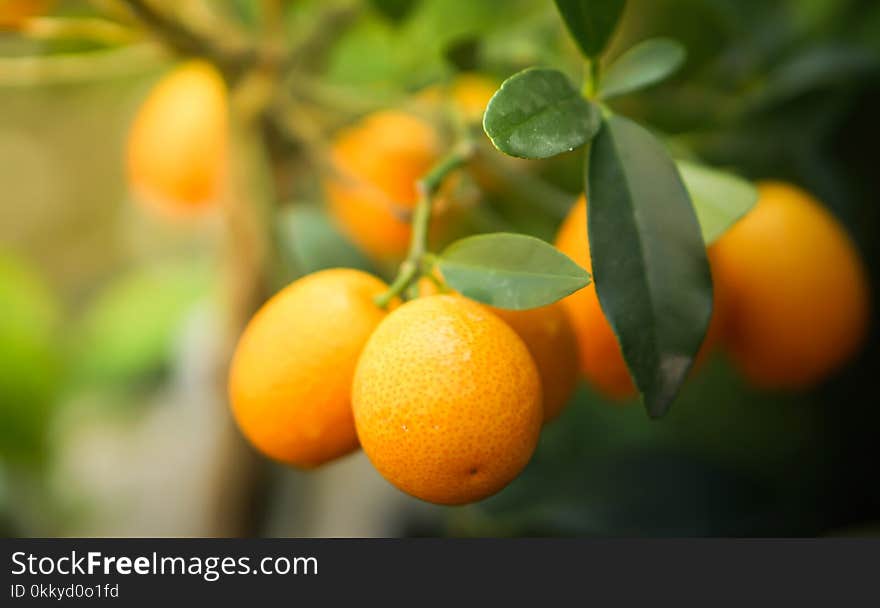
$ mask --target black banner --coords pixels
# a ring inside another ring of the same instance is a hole
[[[839,605],[878,605],[877,567],[880,562],[880,541],[848,539],[810,540],[558,540],[542,539],[494,540],[408,539],[404,540],[62,539],[1,540],[3,556],[2,606],[66,604],[135,606],[180,605],[216,601],[228,603],[279,600],[290,606],[303,602],[363,601],[369,603],[412,604],[446,602],[469,606],[475,601],[534,601],[543,604],[565,598],[579,602],[601,601],[604,606],[652,601],[697,603],[701,606],[739,602],[782,602],[782,606],[801,600]]]

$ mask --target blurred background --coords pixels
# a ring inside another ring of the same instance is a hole
[[[150,89],[179,59],[146,36],[129,40],[110,31],[58,32],[0,29],[0,531],[6,536],[188,536],[240,534],[281,536],[518,535],[817,535],[880,534],[880,414],[876,386],[879,358],[876,316],[861,356],[822,386],[803,394],[757,392],[747,387],[721,355],[713,355],[663,420],[651,421],[639,405],[610,404],[583,385],[562,417],[546,429],[532,463],[510,487],[484,503],[458,508],[434,507],[404,496],[382,480],[360,452],[314,472],[297,472],[257,458],[234,430],[225,400],[228,312],[239,304],[230,288],[228,235],[220,217],[174,223],[133,202],[125,180],[125,143],[133,117]],[[878,175],[875,150],[880,137],[880,4],[870,0],[631,0],[614,44],[621,50],[646,37],[668,34],[686,43],[688,64],[673,81],[619,102],[621,109],[668,135],[670,145],[748,177],[787,179],[813,192],[845,224],[867,262],[876,294],[878,270]],[[301,53],[302,122],[319,125],[318,140],[367,111],[402,103],[413,93],[463,71],[483,73],[498,81],[530,65],[550,65],[578,75],[581,66],[550,0],[406,0],[375,2],[303,0],[277,3],[273,34],[295,41]],[[276,227],[281,248],[300,272],[345,264],[390,274],[347,242],[324,213],[319,177],[294,150]],[[467,221],[471,230],[491,223],[551,240],[566,209],[516,203],[490,192]],[[196,25],[232,24],[242,36],[260,36],[266,23],[258,0],[188,1],[172,4]],[[577,154],[520,168],[571,203],[582,186]],[[52,19],[125,17],[125,2],[34,2]],[[282,266],[273,284],[290,281]]]

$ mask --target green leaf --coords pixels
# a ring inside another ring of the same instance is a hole
[[[701,228],[704,242],[708,245],[712,243],[741,218],[758,202],[758,191],[751,183],[733,174],[687,161],[678,161],[678,168],[693,203]]]
[[[600,114],[596,107],[584,99],[565,75],[556,70],[531,68],[523,71],[506,80],[490,101],[484,116],[484,129],[495,146],[504,153],[512,156],[535,159],[546,158],[570,151],[586,143],[594,137],[601,124]]]
[[[614,116],[608,118],[593,144],[588,163],[589,236],[594,276],[601,305],[620,342],[623,354],[650,415],[656,417],[666,412],[683,384],[704,338],[712,312],[712,287],[709,267],[698,221],[687,192],[674,163],[665,149],[650,132],[625,118]]]
[[[594,58],[600,54],[606,47],[619,21],[626,3],[625,0],[555,0],[556,5],[569,31],[584,54],[588,57]]]
[[[604,100],[648,87],[661,81],[677,71],[684,63],[686,56],[685,48],[677,41],[665,38],[655,38],[640,43],[619,57],[608,69],[602,79],[599,94]]]
[[[443,252],[438,261],[443,277],[454,290],[471,299],[497,307],[517,310],[534,308],[550,304],[590,284],[590,275],[573,261],[551,245],[537,238],[519,234],[495,233],[464,238],[452,244]]]

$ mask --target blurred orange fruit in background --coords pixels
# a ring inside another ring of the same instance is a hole
[[[423,500],[443,504],[460,504],[481,500],[504,488],[526,465],[534,452],[544,417],[538,371],[524,343],[508,325],[482,305],[456,295],[433,295],[410,301],[388,315],[371,336],[358,362],[353,389],[353,405],[357,432],[363,448],[378,471],[397,488]]]
[[[227,88],[220,73],[209,62],[191,61],[177,67],[156,85],[140,108],[130,131],[127,153],[128,174],[131,190],[138,199],[173,215],[184,215],[205,209],[217,203],[221,197],[227,168],[229,129]]]
[[[869,313],[869,292],[866,271],[852,241],[840,223],[817,201],[803,190],[785,183],[766,182],[759,185],[760,198],[755,208],[720,238],[710,250],[716,284],[723,289],[727,312],[724,341],[735,364],[754,385],[767,388],[796,389],[809,387],[827,376],[854,354],[865,336]]]
[[[241,337],[231,363],[229,389],[232,411],[241,430],[254,446],[268,456],[282,462],[301,467],[313,467],[353,451],[358,445],[351,409],[351,386],[357,360],[365,343],[386,312],[375,305],[373,298],[388,289],[381,280],[363,272],[349,269],[334,269],[317,272],[296,281],[270,299],[251,320]]]
[[[452,83],[450,89],[450,95],[456,108],[468,121],[481,121],[487,105],[499,87],[499,83],[493,78],[475,73],[461,73]]]
[[[431,125],[416,116],[403,112],[390,110],[373,114],[338,134],[332,148],[332,161],[335,174],[326,180],[324,184],[330,211],[340,226],[352,240],[374,259],[387,261],[402,258],[408,247],[411,233],[410,215],[418,200],[417,182],[434,165],[440,154],[440,141],[437,133]]]

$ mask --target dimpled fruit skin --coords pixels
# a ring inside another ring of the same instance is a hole
[[[716,282],[724,287],[729,311],[724,340],[734,362],[752,383],[763,388],[802,389],[819,382],[854,354],[865,336],[869,313],[869,293],[866,272],[858,254],[846,231],[824,207],[804,191],[786,183],[768,182],[759,185],[760,197],[757,206],[718,240],[710,251]]]
[[[332,161],[336,175],[324,182],[325,191],[331,213],[341,227],[352,240],[374,259],[391,260],[401,257],[408,247],[411,231],[407,216],[413,209],[417,201],[417,181],[428,172],[438,158],[440,145],[437,134],[429,124],[412,115],[398,111],[384,111],[373,114],[339,134],[332,147]]]
[[[195,60],[182,64],[161,80],[153,89],[139,110],[129,134],[127,153],[129,183],[136,196],[153,207],[174,215],[184,215],[205,209],[217,203],[221,195],[226,168],[228,145],[228,104],[226,87],[219,72],[207,62]]]
[[[493,312],[509,325],[525,343],[536,365],[541,380],[545,423],[555,419],[562,411],[569,401],[576,386],[580,370],[579,363],[578,344],[569,318],[562,303],[555,303],[547,306],[526,310],[510,310],[491,308]]]
[[[575,330],[580,350],[580,360],[582,372],[592,386],[607,396],[622,400],[635,395],[635,389],[615,335],[602,310],[595,289],[595,284],[590,285],[565,298],[562,302],[566,307]],[[587,209],[585,197],[581,197],[572,209],[559,230],[556,241],[557,248],[586,270],[592,272],[587,229]]]
[[[507,485],[526,466],[536,446],[543,419],[540,382],[537,369],[525,345],[511,328],[483,306],[456,295],[434,295],[411,301],[390,314],[373,333],[358,363],[353,390],[354,417],[361,444],[375,467],[391,484],[420,499],[441,504],[462,504],[487,498]]]
[[[268,456],[279,461],[305,468],[316,466],[354,450],[358,444],[351,411],[351,383],[358,357],[369,336],[386,314],[373,303],[373,298],[388,288],[382,281],[359,270],[333,269],[315,273],[294,282],[267,302],[248,324],[235,351],[230,372],[229,390],[233,414],[242,431],[252,444]]]
[[[557,302],[547,306],[526,310],[511,310],[492,307],[487,307],[512,328],[523,341],[535,362],[541,381],[545,424],[558,417],[569,401],[576,386],[580,369],[577,338],[563,303]],[[424,276],[419,282],[419,292],[422,296],[439,294],[438,284]],[[443,280],[439,269],[434,269],[438,282]]]

